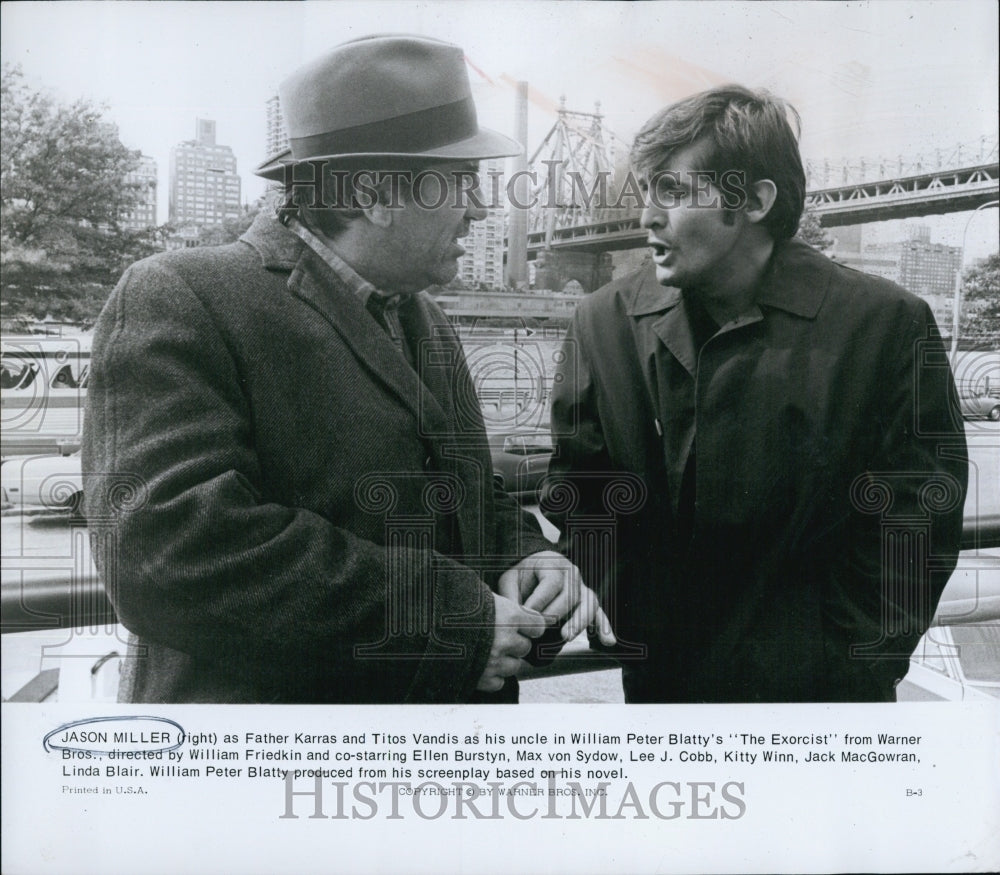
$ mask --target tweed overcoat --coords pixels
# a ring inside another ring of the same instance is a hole
[[[494,609],[491,591],[500,572],[525,556],[551,546],[510,498],[494,490],[482,419],[458,339],[430,297],[420,292],[404,306],[421,378],[355,296],[344,291],[327,265],[272,216],[261,216],[235,244],[160,254],[129,267],[99,318],[94,335],[83,452],[85,495],[93,554],[120,621],[132,632],[120,697],[127,701],[284,702],[463,702],[472,699],[493,640]]]
[[[721,329],[698,351],[691,337],[682,293],[658,284],[651,266],[597,291],[578,306],[564,346],[564,363],[555,380],[552,411],[556,452],[543,506],[564,533],[564,546],[590,586],[599,589],[619,637],[627,700],[679,702],[889,700],[957,560],[967,476],[966,445],[947,357],[927,304],[893,284],[836,264],[801,242],[791,241],[777,246],[751,312]],[[692,449],[695,453],[692,511],[680,498]]]

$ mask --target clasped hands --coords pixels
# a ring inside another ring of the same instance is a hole
[[[579,570],[567,559],[555,551],[540,551],[527,557],[503,573],[498,580],[498,593],[493,594],[495,609],[494,637],[489,658],[477,686],[480,691],[499,691],[503,686],[506,678],[518,673],[523,657],[530,652],[532,639],[540,637],[547,627],[562,623],[560,632],[563,641],[569,641],[588,626],[595,627],[601,642],[611,647],[616,641],[608,618],[600,607],[595,593],[583,583]]]

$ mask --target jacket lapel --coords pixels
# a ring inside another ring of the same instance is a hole
[[[257,250],[265,269],[291,270],[287,285],[289,291],[317,312],[338,334],[364,367],[375,376],[423,423],[434,429],[444,427],[445,415],[436,399],[426,391],[421,391],[416,373],[357,297],[343,287],[336,275],[325,262],[273,216],[261,214],[240,240]]]
[[[442,426],[446,416],[436,398],[422,387],[416,373],[393,343],[387,333],[378,325],[357,296],[342,288],[335,274],[315,253],[303,246],[303,252],[288,281],[288,290],[311,307],[332,326],[366,369],[374,375],[431,431]]]
[[[696,370],[697,355],[682,296],[678,288],[661,286],[656,280],[655,269],[651,263],[643,272],[639,283],[626,308],[629,316],[636,319],[660,314],[651,325],[652,330],[670,352],[693,378]]]
[[[692,377],[695,376],[697,364],[697,353],[682,299],[681,299],[677,304],[653,323],[652,329],[670,352]]]
[[[459,476],[465,489],[465,499],[456,515],[464,555],[479,556],[485,544],[484,535],[487,513],[493,507],[482,493],[483,483],[490,482],[488,452],[483,444],[483,428],[479,406],[458,340],[425,292],[418,293],[406,304],[408,336],[419,374],[408,363],[382,328],[374,321],[357,296],[342,288],[334,272],[293,233],[272,218],[259,218],[241,239],[258,250],[265,268],[291,271],[288,283],[288,291],[317,312],[343,340],[363,366],[375,376],[413,413],[417,420],[416,434],[433,449],[438,469]]]
[[[453,365],[454,350],[448,341],[451,337],[446,326],[439,326],[430,314],[425,296],[421,293],[410,298],[401,305],[400,313],[414,360],[414,364],[422,390],[429,392],[440,407],[446,418],[445,428],[449,432],[453,431],[454,406],[449,385],[448,375]]]
[[[489,455],[479,403],[459,340],[426,293],[419,293],[405,305],[405,324],[415,344],[414,352],[422,390],[431,395],[444,415],[443,427],[424,431],[434,447],[440,469],[458,477],[462,483],[464,499],[456,514],[464,562],[482,554],[486,546],[485,532],[493,529],[492,504],[483,493],[484,485],[491,482]]]

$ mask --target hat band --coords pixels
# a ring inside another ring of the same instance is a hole
[[[346,155],[362,153],[417,153],[445,146],[474,136],[479,131],[475,108],[471,96],[455,102],[387,119],[330,132],[290,139],[292,155],[296,161],[329,155]]]

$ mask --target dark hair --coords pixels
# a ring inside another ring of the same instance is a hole
[[[635,138],[630,157],[634,168],[647,175],[661,169],[674,152],[700,141],[705,145],[702,169],[720,174],[734,170],[744,173],[746,192],[752,184],[763,179],[770,179],[778,189],[775,202],[762,223],[776,241],[795,235],[803,211],[805,195],[805,176],[798,145],[801,120],[793,106],[763,90],[755,91],[736,85],[726,85],[705,91],[666,107],[650,119]],[[794,118],[795,132],[788,120]]]

